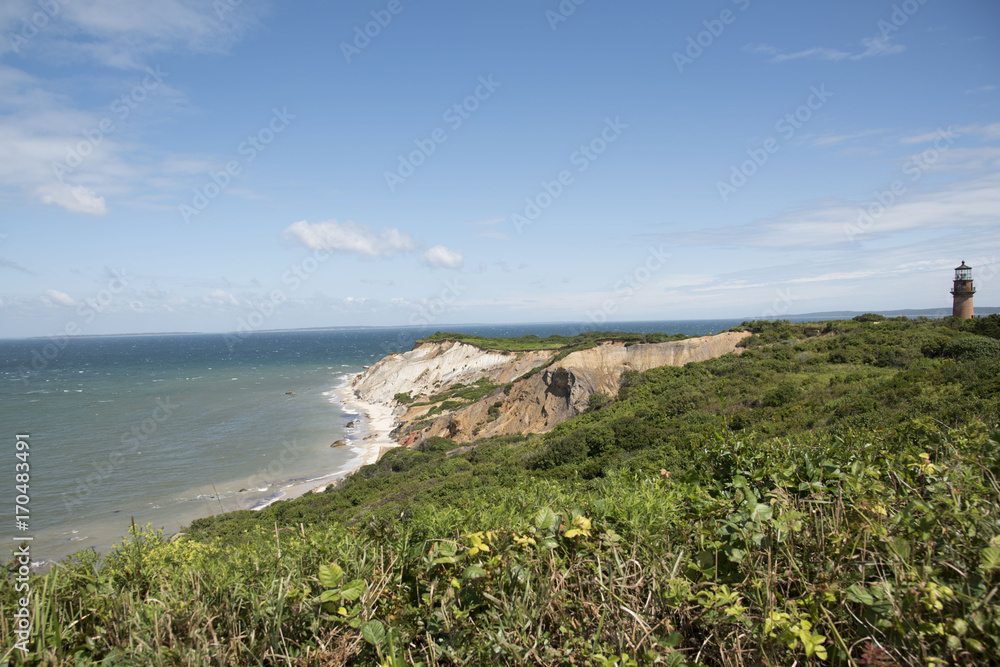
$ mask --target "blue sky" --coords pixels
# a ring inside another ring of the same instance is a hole
[[[830,1],[810,2],[739,0],[613,3],[599,0],[287,2],[242,1],[6,0],[0,14],[0,337],[168,331],[222,331],[329,326],[551,321],[746,318],[838,309],[863,310],[949,306],[952,269],[963,259],[974,267],[980,305],[1000,306],[1000,4],[985,0]]]

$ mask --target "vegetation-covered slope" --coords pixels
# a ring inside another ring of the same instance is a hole
[[[326,493],[277,504],[260,513],[238,512],[196,522],[188,535],[172,541],[143,528],[106,559],[85,555],[32,582],[39,596],[33,633],[37,659],[88,664],[539,664],[845,664],[870,665],[985,664],[1000,652],[1000,487],[1000,315],[971,321],[874,320],[802,324],[755,322],[743,354],[626,376],[617,400],[562,424],[546,435],[501,437],[462,447],[434,438],[417,449],[396,449]],[[7,587],[0,598],[0,634],[9,647],[13,594]]]
[[[416,344],[452,341],[473,345],[484,350],[513,351],[585,349],[606,341],[616,341],[628,343],[657,343],[681,340],[687,337],[683,334],[670,335],[659,333],[638,334],[634,333],[589,331],[573,336],[552,335],[544,338],[534,335],[506,338],[493,338],[461,333],[439,332],[416,341]]]

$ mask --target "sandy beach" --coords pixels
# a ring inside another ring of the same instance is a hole
[[[307,489],[315,493],[320,493],[326,490],[330,484],[351,474],[361,467],[377,462],[384,452],[399,445],[390,435],[397,423],[394,413],[395,407],[386,404],[365,402],[358,398],[353,390],[353,379],[336,391],[345,412],[358,415],[355,419],[356,424],[347,434],[348,446],[360,455],[352,461],[349,468],[337,471],[334,478],[315,488]]]

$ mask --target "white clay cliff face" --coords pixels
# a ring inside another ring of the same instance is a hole
[[[488,396],[436,415],[428,422],[424,417],[434,406],[409,407],[398,404],[394,399],[397,394],[408,393],[415,398],[440,393],[459,383],[469,385],[485,377],[496,385],[506,385],[533,369],[548,364],[558,351],[537,351],[517,353],[488,352],[468,344],[455,342],[425,343],[408,352],[387,357],[373,366],[355,380],[352,390],[364,401],[394,406],[397,417],[396,439],[411,444],[433,436],[447,437],[461,443],[496,435],[545,432],[587,409],[591,395],[599,392],[611,396],[617,395],[622,373],[627,370],[642,371],[665,365],[679,366],[690,362],[711,359],[737,350],[737,344],[750,332],[726,332],[721,334],[665,343],[626,345],[619,343],[610,343],[571,353],[550,367],[512,385],[507,392],[501,386]],[[499,402],[499,409],[489,410]],[[418,429],[413,426],[423,420]]]

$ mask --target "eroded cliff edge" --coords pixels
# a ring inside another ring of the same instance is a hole
[[[539,350],[519,352],[488,350],[457,341],[425,342],[406,353],[387,356],[353,380],[352,391],[364,402],[392,406],[398,422],[394,437],[406,446],[437,435],[462,443],[497,435],[547,432],[556,425],[587,410],[594,394],[616,397],[625,371],[643,371],[656,367],[708,360],[737,350],[737,344],[750,332],[728,332],[671,342],[630,344],[610,340],[579,351]]]

